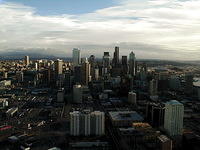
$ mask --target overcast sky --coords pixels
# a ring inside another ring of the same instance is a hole
[[[108,51],[113,52],[115,45],[120,47],[120,51],[121,55],[127,55],[133,50],[138,58],[153,58],[175,60],[200,60],[200,0],[0,0],[0,52],[11,50],[18,50],[31,51],[45,49],[45,52],[59,56],[63,56],[70,57],[73,46],[81,49],[84,57],[94,53],[98,58],[102,56],[104,51]]]

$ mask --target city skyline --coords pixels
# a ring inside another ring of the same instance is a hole
[[[98,57],[101,57],[104,51],[113,52],[114,46],[119,46],[121,55],[128,55],[131,50],[135,52],[138,58],[147,59],[184,60],[199,60],[200,56],[198,41],[200,37],[198,26],[200,18],[199,11],[200,1],[198,0],[150,0],[137,0],[133,1],[127,0],[103,0],[100,2],[96,1],[86,0],[83,5],[80,0],[75,2],[71,1],[67,1],[51,2],[46,0],[42,2],[30,0],[29,1],[21,0],[0,0],[0,26],[1,30],[0,45],[0,53],[19,50],[27,52],[28,51],[39,52],[43,49],[46,53],[58,56],[71,56],[73,47],[79,47],[82,51],[83,57],[93,54]]]

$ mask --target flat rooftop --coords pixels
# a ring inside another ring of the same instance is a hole
[[[177,105],[183,105],[183,104],[176,100],[171,100],[167,102],[166,103],[166,104]]]
[[[142,116],[140,115],[135,111],[112,111],[110,112],[109,113],[109,114],[113,121],[142,121],[144,120]]]

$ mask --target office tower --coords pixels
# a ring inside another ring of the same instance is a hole
[[[74,85],[73,88],[73,103],[82,103],[82,86],[80,85]]]
[[[63,61],[58,59],[55,61],[55,72],[57,77],[61,75],[62,75],[63,71]]]
[[[192,94],[193,92],[193,75],[191,74],[186,74],[185,77],[185,93],[188,94]]]
[[[57,102],[64,102],[64,88],[62,88],[58,90],[57,95]]]
[[[159,137],[158,135],[158,146],[159,150],[172,150],[172,140],[168,138],[168,137],[164,135],[160,135]]]
[[[76,66],[80,64],[81,62],[81,53],[79,49],[75,48],[73,50],[73,57],[72,55],[73,59],[73,66]]]
[[[152,126],[157,128],[159,127],[163,127],[164,123],[164,119],[165,109],[164,104],[160,103],[148,103],[146,107],[146,119]]]
[[[80,74],[81,74],[82,69],[80,68],[83,68],[79,65],[78,65],[74,67],[74,83],[79,83],[80,84],[81,83],[81,79],[82,79]]]
[[[105,116],[104,112],[96,111],[95,111],[91,113],[91,117],[90,124],[91,122],[90,128],[91,126],[91,133],[89,134],[94,135],[104,135],[105,133]]]
[[[119,47],[115,47],[115,49],[113,59],[113,66],[116,67],[119,65]]]
[[[126,75],[128,71],[128,63],[127,56],[122,56],[122,75]]]
[[[158,83],[156,79],[152,79],[149,83],[149,92],[150,96],[157,96],[158,94]]]
[[[93,81],[95,78],[95,57],[96,56],[92,55],[88,58],[90,59],[88,60],[91,66],[91,75]]]
[[[176,100],[170,100],[172,101],[168,101],[165,105],[165,112],[164,123],[164,127],[170,136],[175,136],[182,135],[183,123],[184,109],[184,105],[179,102]]]
[[[94,80],[97,80],[95,81],[99,80],[99,69],[97,68],[95,68],[95,75]]]
[[[147,79],[147,67],[146,63],[142,63],[139,71],[141,72],[139,72],[140,78],[143,82],[144,81]],[[136,72],[137,70],[137,61],[136,63]]]
[[[106,74],[110,72],[110,66],[111,68],[110,63],[110,57],[109,52],[104,52],[103,61],[103,66],[102,70],[103,68],[102,73],[105,74]]]
[[[132,92],[129,92],[128,95],[128,102],[136,106],[137,104],[137,102],[136,93]]]
[[[34,66],[35,64],[35,70],[38,71],[39,69],[39,62],[35,62]]]
[[[85,110],[81,111],[76,111],[70,112],[70,134],[74,136],[80,136],[80,135],[84,136],[95,135],[97,136],[104,135],[105,131],[105,125],[104,127],[105,121],[105,117],[103,112],[97,111],[91,112],[88,110]]]
[[[88,84],[91,80],[90,70],[91,68],[90,63],[86,60],[83,64],[82,62],[81,70],[82,84],[84,85],[88,85]]]
[[[170,75],[169,84],[169,88],[173,90],[180,90],[181,86],[181,82],[178,76],[174,75],[172,75],[171,77]]]
[[[132,51],[129,55],[129,74],[133,76],[137,75],[136,74],[136,60],[135,55]]]
[[[71,70],[67,70],[65,74],[65,88],[67,93],[70,93],[72,91],[73,87],[72,88],[73,83],[73,79],[72,72]]]
[[[29,66],[30,63],[29,56],[25,56],[24,62],[25,66]]]

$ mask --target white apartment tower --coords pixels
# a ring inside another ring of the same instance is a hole
[[[94,135],[104,135],[105,133],[105,116],[104,112],[96,111],[95,111],[91,113],[91,134]]]
[[[80,135],[80,131],[79,127],[80,123],[79,124],[80,116],[80,112],[78,111],[73,111],[75,112],[70,112],[70,134],[74,136],[76,136]]]
[[[72,136],[76,136],[83,135],[83,136],[98,135],[96,136],[104,135],[105,131],[105,117],[103,112],[97,111],[91,112],[87,110],[82,112],[78,111],[70,112],[70,133]]]
[[[167,131],[170,136],[175,136],[182,135],[183,123],[184,109],[184,105],[179,102],[175,100],[172,100],[168,102],[165,105],[165,112],[164,123],[164,127]]]

